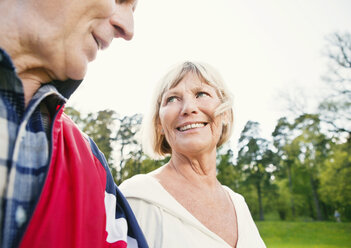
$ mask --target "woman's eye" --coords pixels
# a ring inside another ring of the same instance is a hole
[[[178,99],[174,96],[169,97],[167,99],[167,103],[172,102],[174,102]]]
[[[205,92],[198,92],[196,95],[197,99],[198,97],[209,96],[209,94]]]

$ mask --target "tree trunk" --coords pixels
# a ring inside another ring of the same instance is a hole
[[[123,167],[124,159],[123,154],[124,156],[123,152],[124,148],[124,145],[123,142],[120,150],[120,169],[119,174],[118,185],[120,185],[122,183],[123,179]]]
[[[292,213],[292,217],[295,218],[295,211],[294,198],[293,191],[292,180],[291,165],[288,165],[288,178],[290,195],[291,209]]]
[[[256,185],[258,197],[259,211],[259,218],[262,222],[264,219],[264,215],[262,203],[261,186],[259,182]]]
[[[317,220],[321,221],[322,220],[322,216],[320,208],[320,204],[318,195],[314,180],[312,174],[310,174],[310,181],[312,189],[313,199],[316,211],[316,216]]]

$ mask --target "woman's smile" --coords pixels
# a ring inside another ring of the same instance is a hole
[[[176,128],[179,131],[184,132],[186,131],[195,129],[205,127],[207,124],[207,122],[195,122],[193,123],[187,123],[183,124]]]

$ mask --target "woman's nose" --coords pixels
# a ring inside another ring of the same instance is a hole
[[[196,99],[190,98],[184,98],[181,112],[182,115],[187,115],[194,114],[198,112],[197,104],[196,103]]]

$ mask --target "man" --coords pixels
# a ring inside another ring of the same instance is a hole
[[[133,35],[133,14],[137,0],[26,0],[1,0],[0,6],[0,170],[0,247],[128,247],[147,247],[144,237],[129,206],[114,183],[105,159],[92,140],[82,134],[70,119],[63,112],[65,102],[78,86],[86,73],[87,63],[94,59],[98,50],[108,47],[113,38],[131,39]]]

